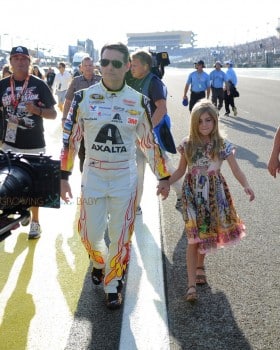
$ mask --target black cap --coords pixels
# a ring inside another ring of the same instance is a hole
[[[202,60],[198,60],[200,61],[195,62],[195,64],[199,65],[203,65],[201,66],[205,67],[204,61]]]
[[[30,56],[27,48],[22,46],[16,46],[18,47],[13,47],[10,54],[10,57],[17,55],[22,55],[27,57],[30,58]]]

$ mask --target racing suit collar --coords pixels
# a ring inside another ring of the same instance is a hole
[[[108,91],[106,92],[114,92],[121,91],[124,87],[126,83],[125,84],[125,80],[123,83],[120,89],[114,90],[108,88],[104,83],[103,79],[102,78],[102,83],[103,87]]]

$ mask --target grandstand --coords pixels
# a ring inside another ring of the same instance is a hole
[[[130,50],[132,51],[138,48],[148,48],[154,51],[171,51],[182,48],[187,47],[194,47],[195,38],[194,40],[195,34],[191,31],[164,31],[166,32],[142,33],[127,33],[127,44]]]
[[[191,31],[171,31],[147,33],[127,33],[127,44],[131,52],[139,48],[144,48],[154,52],[167,52],[172,66],[181,67],[193,67],[193,62],[202,58],[208,67],[212,67],[216,60],[224,61],[230,59],[234,61],[237,67],[280,67],[280,18],[276,31],[279,33],[279,37],[273,36],[260,39],[242,44],[231,46],[221,46],[202,48],[195,47],[196,35]]]

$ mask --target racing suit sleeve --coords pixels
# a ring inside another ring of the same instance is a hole
[[[143,112],[141,120],[136,129],[139,145],[139,146],[145,155],[152,171],[156,176],[158,180],[164,180],[169,178],[171,174],[167,170],[165,160],[162,154],[161,150],[159,146],[156,142],[152,131],[151,112],[150,108],[149,99],[143,95],[142,98],[142,102]]]
[[[80,112],[79,108],[79,104],[83,99],[83,89],[74,94],[70,109],[68,113],[67,118],[64,124],[63,133],[63,146],[60,157],[61,163],[61,179],[68,179],[69,175],[71,175],[73,169],[75,157],[78,152],[79,146],[81,141],[83,137],[83,129],[82,124],[79,117]]]

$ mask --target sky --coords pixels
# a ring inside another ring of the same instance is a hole
[[[193,31],[196,35],[196,47],[208,47],[228,45],[235,45],[278,34],[275,29],[280,21],[280,1],[274,0],[237,0],[230,2],[203,0],[195,2],[180,0],[142,0],[138,1],[124,0],[81,0],[75,4],[71,1],[61,0],[49,0],[45,2],[38,0],[25,0],[24,2],[14,1],[9,2],[9,15],[1,16],[0,27],[0,48],[8,50],[13,46],[20,45],[26,46],[30,49],[38,48],[50,48],[54,51],[63,54],[67,54],[68,45],[76,45],[77,39],[82,40],[89,39],[93,40],[95,47],[99,49],[108,41],[121,41],[126,43],[128,33],[137,33],[175,31]]]

